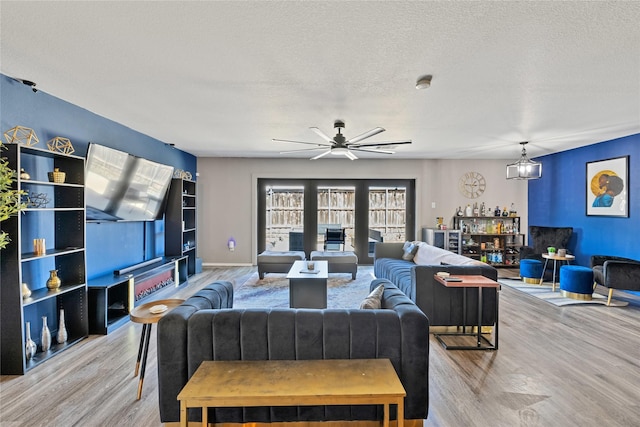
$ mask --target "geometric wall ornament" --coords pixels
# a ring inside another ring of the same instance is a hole
[[[29,147],[35,145],[39,143],[39,139],[36,135],[34,130],[26,127],[20,126],[16,126],[4,132],[4,136],[7,143],[14,143],[18,144],[21,143]]]
[[[65,154],[72,154],[75,150],[72,145],[70,140],[66,138],[60,137],[54,137],[46,143],[50,151],[59,152]]]
[[[182,170],[180,169],[174,169],[173,177],[175,178],[188,180],[192,180],[192,176],[191,172]]]

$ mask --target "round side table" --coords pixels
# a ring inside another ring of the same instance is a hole
[[[571,261],[575,259],[575,256],[569,255],[562,256],[555,254],[543,253],[542,256],[545,260],[539,285],[542,285],[544,277],[544,274],[546,270],[547,264],[550,259],[553,260],[553,266],[552,287],[552,291],[555,291],[555,282],[557,266],[557,263],[564,261],[568,266]]]
[[[143,384],[152,325],[160,320],[167,313],[184,302],[182,299],[165,299],[146,303],[134,308],[130,313],[130,321],[143,324],[142,334],[141,336],[134,377],[140,373],[137,395],[137,401],[141,398]],[[154,307],[166,305],[166,310],[156,313],[149,310]]]

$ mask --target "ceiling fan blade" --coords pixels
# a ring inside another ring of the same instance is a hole
[[[345,156],[351,160],[357,160],[358,158],[357,156],[350,151],[349,150],[345,152]]]
[[[326,149],[326,147],[319,147],[315,148],[308,148],[295,150],[281,151],[280,150],[279,154],[291,154],[301,152],[315,151],[323,149]]]
[[[350,148],[368,147],[383,146],[394,146],[399,145],[410,144],[413,142],[410,140],[406,140],[404,141],[388,141],[376,143],[360,144],[348,144]]]
[[[315,160],[325,156],[332,152],[331,151],[330,149],[316,156],[311,158],[310,160]]]
[[[364,133],[350,139],[345,142],[349,143],[355,143],[370,137],[378,134],[385,131],[385,129],[380,127],[376,127],[376,128],[370,130]]]
[[[395,151],[378,149],[366,149],[353,147],[349,149],[351,150],[358,151],[375,153],[386,154],[395,154]]]
[[[276,142],[295,143],[301,144],[314,145],[320,147],[329,147],[333,144],[317,143],[308,142],[300,141],[289,140],[277,139],[272,139],[272,142]]]
[[[334,143],[333,138],[330,137],[323,132],[323,131],[316,127],[310,127],[310,129],[326,141],[330,143]]]

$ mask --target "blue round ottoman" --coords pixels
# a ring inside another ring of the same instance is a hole
[[[573,265],[565,265],[560,268],[560,289],[562,296],[580,300],[591,300],[593,291],[593,272],[591,268]]]
[[[533,259],[521,259],[520,262],[520,276],[525,283],[532,284],[539,284],[542,276],[543,263],[541,261]]]

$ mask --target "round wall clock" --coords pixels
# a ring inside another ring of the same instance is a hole
[[[486,180],[480,173],[471,171],[464,174],[460,177],[459,184],[459,190],[461,194],[468,198],[477,198],[485,191],[486,187]]]

